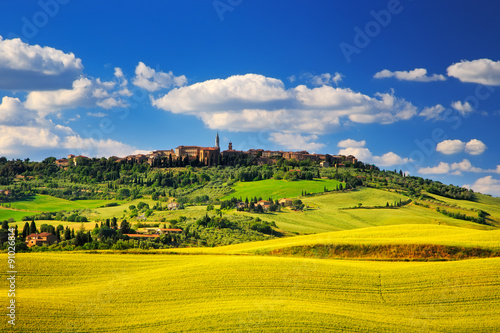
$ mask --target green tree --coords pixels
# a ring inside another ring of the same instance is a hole
[[[67,226],[64,233],[64,239],[66,240],[70,240],[71,238],[71,232],[68,226]]]
[[[120,225],[120,228],[122,232],[122,234],[126,234],[130,233],[130,224],[127,220],[123,220]]]
[[[30,232],[30,227],[28,222],[26,222],[23,228],[22,235],[23,239],[24,237],[25,239]]]
[[[2,229],[8,230],[9,229],[9,225],[7,220],[4,220],[2,223]]]
[[[122,198],[126,198],[130,197],[131,194],[129,189],[125,188],[123,188],[119,190],[119,196],[124,197]]]
[[[33,233],[37,233],[37,229],[36,224],[33,218],[30,225],[30,234]]]

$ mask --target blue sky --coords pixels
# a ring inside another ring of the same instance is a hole
[[[491,0],[479,6],[469,1],[266,1],[254,0],[178,1],[101,1],[41,0],[37,1],[3,1],[0,6],[0,156],[40,160],[48,156],[62,157],[70,153],[97,156],[122,155],[186,145],[211,146],[218,130],[224,149],[230,139],[236,149],[258,148],[290,150],[306,149],[311,152],[353,154],[361,160],[388,169],[395,169],[500,196],[500,154],[498,128],[500,124],[500,45],[495,41],[500,25],[497,15],[500,5]]]

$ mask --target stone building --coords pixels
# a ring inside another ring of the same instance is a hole
[[[43,232],[38,234],[34,233],[30,234],[26,237],[26,245],[29,247],[35,246],[50,245],[56,242],[57,242],[57,237],[50,233],[46,232]]]

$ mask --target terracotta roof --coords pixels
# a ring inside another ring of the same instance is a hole
[[[30,234],[27,236],[26,236],[27,238],[36,237],[46,237],[53,234],[47,232],[43,232],[39,234],[34,233]]]
[[[159,230],[164,231],[171,231],[182,232],[182,229],[175,229],[163,228],[159,228]]]
[[[134,238],[132,237],[147,238],[157,238],[161,236],[157,235],[153,235],[139,234],[138,234],[124,234],[129,237],[130,237]]]

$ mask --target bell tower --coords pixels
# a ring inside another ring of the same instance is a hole
[[[228,146],[228,150],[233,150],[232,143],[233,142],[229,142]]]
[[[218,149],[220,149],[219,140],[218,131],[216,136],[215,143],[215,147]]]

